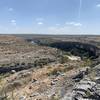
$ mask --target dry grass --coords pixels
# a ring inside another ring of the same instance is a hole
[[[60,73],[64,73],[73,69],[75,67],[71,66],[58,65],[57,67],[51,68],[53,67],[48,67],[48,73],[47,74],[48,76],[53,75],[58,75]]]

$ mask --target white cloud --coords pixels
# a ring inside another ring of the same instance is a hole
[[[78,22],[67,22],[64,24],[69,25],[78,26],[82,26],[82,24]]]
[[[64,24],[69,25],[73,25],[75,23],[73,22],[67,22]]]
[[[15,26],[16,26],[16,20],[12,19],[14,20],[11,20],[11,24]]]
[[[43,21],[44,19],[40,17],[41,18],[36,18],[36,21],[38,25],[43,25],[44,24]]]
[[[43,25],[43,22],[39,22],[36,24],[40,25]]]
[[[75,23],[74,26],[82,26],[82,24],[80,23]]]
[[[99,8],[100,6],[100,4],[98,4],[95,6]]]
[[[8,8],[8,11],[13,11],[15,9],[11,8]]]

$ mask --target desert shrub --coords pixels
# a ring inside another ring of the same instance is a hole
[[[4,87],[3,86],[1,90],[0,88],[0,100],[8,100],[7,97],[7,92],[6,92]]]
[[[47,67],[48,70],[53,68],[50,66]]]
[[[25,65],[25,62],[22,62],[21,65]]]
[[[92,62],[90,59],[85,59],[81,65],[83,67],[91,66]]]
[[[20,80],[16,80],[18,81],[15,81],[6,85],[5,88],[5,89],[8,93],[8,91],[13,91],[15,89],[20,87],[21,85],[22,87],[22,82]]]
[[[96,73],[96,71],[92,70],[92,72],[87,76],[93,81],[95,81]]]
[[[20,63],[14,63],[16,64],[13,66],[18,67],[20,66]]]
[[[7,74],[0,74],[0,80],[2,80],[2,79],[7,77],[11,74],[9,73],[5,73]]]
[[[43,65],[45,65],[49,63],[50,62],[49,58],[42,58],[44,59],[39,59],[34,61],[34,65],[35,67],[38,66],[43,67]]]
[[[64,71],[63,69],[64,72],[72,70],[74,67],[72,66],[65,66]]]
[[[54,68],[53,68],[49,66],[48,69],[47,75],[49,76],[52,75],[60,75],[58,74],[63,73],[71,70],[75,67],[71,66],[65,66],[67,65],[63,66],[65,65],[60,65],[58,66]]]
[[[52,71],[51,74],[52,75],[57,75],[58,71],[57,69],[56,69]]]
[[[63,52],[63,55],[66,55],[71,56],[72,55],[71,52]]]
[[[63,55],[62,57],[61,55],[61,64],[68,62],[69,58],[68,59],[67,55]]]
[[[60,100],[60,99],[58,95],[53,95],[51,98],[51,100]]]
[[[47,73],[49,76],[52,75],[59,75],[59,73],[64,72],[64,67],[57,67],[59,68],[49,69],[49,72]]]
[[[31,75],[30,77],[25,77],[27,78],[22,79],[23,85],[25,85],[32,80],[32,79]]]
[[[1,67],[5,67],[7,65],[3,64],[2,63]]]
[[[92,95],[90,90],[88,89],[85,94],[86,94],[86,97],[90,97]]]

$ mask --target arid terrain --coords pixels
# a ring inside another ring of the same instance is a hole
[[[46,35],[48,36],[36,35],[0,35],[0,100],[100,100],[100,36],[55,36],[57,35],[52,36]]]

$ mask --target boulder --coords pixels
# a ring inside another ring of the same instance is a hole
[[[79,82],[82,78],[83,80],[84,74],[83,70],[82,72],[80,72],[71,79],[73,79],[77,82]]]
[[[19,96],[19,100],[26,100],[26,97],[25,96],[21,96],[20,98]]]
[[[52,80],[51,85],[55,85],[55,82],[53,81]]]
[[[100,84],[100,78],[98,78],[98,80],[97,78],[95,82],[98,84]]]
[[[5,96],[0,96],[0,100],[7,100],[7,97]]]
[[[33,79],[32,82],[33,83],[37,81],[36,79]]]
[[[33,93],[29,96],[32,97],[34,97],[39,95],[39,93]]]
[[[13,74],[17,72],[15,70],[11,70],[11,74]]]

